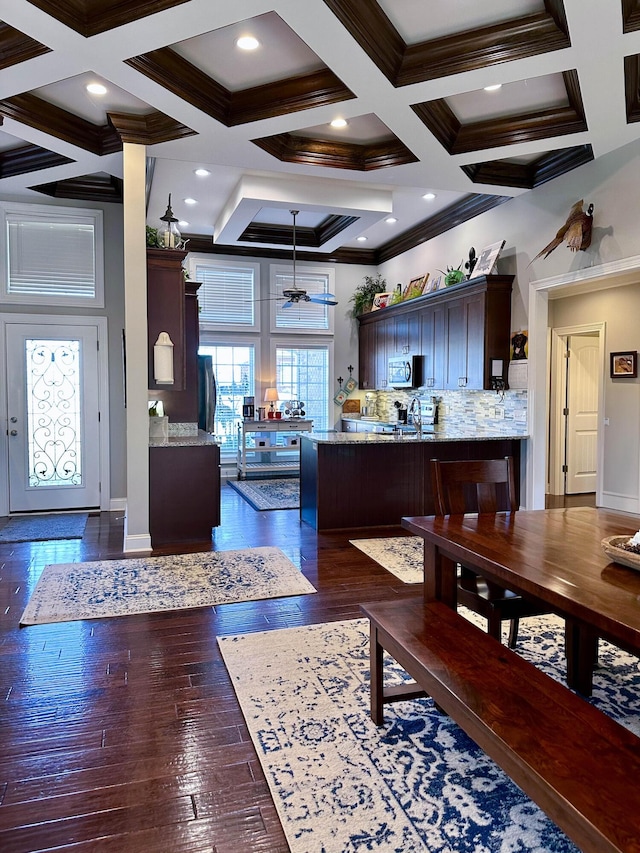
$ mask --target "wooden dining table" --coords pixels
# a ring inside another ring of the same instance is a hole
[[[640,571],[612,562],[602,549],[601,541],[608,536],[632,536],[640,527],[640,517],[598,508],[578,508],[537,510],[495,514],[405,517],[401,523],[408,531],[424,539],[424,597],[427,602],[439,600],[456,609],[457,563],[461,563],[506,588],[541,602],[565,620],[565,630],[568,686],[585,696],[591,695],[594,664],[597,658],[598,639],[603,638],[624,649],[640,656]]]

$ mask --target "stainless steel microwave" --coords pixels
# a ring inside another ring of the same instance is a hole
[[[416,355],[411,356],[404,356],[392,357],[388,360],[387,375],[387,385],[394,388],[419,388],[423,383],[423,372],[424,356]]]

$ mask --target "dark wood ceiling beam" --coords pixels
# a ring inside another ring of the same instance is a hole
[[[527,142],[537,141],[551,137],[583,132],[588,129],[585,117],[577,74],[574,69],[563,73],[569,104],[564,106],[466,124],[460,123],[444,98],[411,106],[415,113],[447,151],[452,155]]]
[[[330,215],[323,220],[316,229],[316,233],[319,246],[323,245],[330,240],[337,236],[348,227],[349,227],[360,218],[356,216],[344,215]]]
[[[471,30],[457,32],[445,37],[411,45],[407,45],[375,0],[323,0],[385,76],[397,87],[421,82],[566,48],[571,46],[563,0],[545,0],[545,12]]]
[[[640,55],[635,54],[624,57],[624,73],[626,114],[627,122],[632,123],[640,121]]]
[[[560,176],[594,159],[591,145],[581,145],[548,153],[527,164],[518,164],[503,160],[491,161],[463,166],[462,169],[474,183],[532,189]]]
[[[229,127],[343,101],[354,98],[354,94],[328,69],[250,88],[236,92],[231,92],[169,48],[164,48],[126,60],[127,64],[203,112]]]
[[[231,246],[214,243],[211,237],[182,233],[183,238],[188,240],[188,251],[206,254],[243,257],[257,257],[269,259],[286,260],[292,260],[292,252],[281,249],[258,248],[251,246]],[[374,265],[378,263],[376,250],[371,249],[367,250],[361,249],[341,248],[332,253],[305,251],[302,260],[323,263],[337,263]]]
[[[414,162],[418,159],[403,143],[396,139],[367,145],[329,141],[285,133],[253,140],[256,145],[281,161],[293,163],[361,171],[369,171]]]
[[[101,128],[67,111],[29,93],[25,93],[0,101],[0,114],[11,119],[98,155],[103,154],[103,132]]]
[[[622,0],[623,33],[627,33],[639,30],[640,28],[640,0]]]
[[[50,52],[49,48],[0,20],[0,69],[4,69],[19,63]]]
[[[0,152],[0,178],[6,178],[67,164],[75,161],[69,158],[35,145],[26,145],[18,148],[10,149]]]
[[[30,189],[55,198],[63,198],[76,200],[112,203],[123,203],[123,180],[110,175],[88,175],[34,186]]]
[[[82,35],[88,37],[185,3],[188,0],[29,0],[32,4]]]
[[[191,129],[161,112],[155,111],[145,115],[138,115],[115,113],[108,113],[108,117],[119,138],[122,142],[151,145],[196,135],[196,131]]]

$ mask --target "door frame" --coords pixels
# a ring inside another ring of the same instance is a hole
[[[604,344],[606,325],[603,321],[598,323],[561,327],[551,329],[550,431],[549,450],[549,475],[548,492],[553,495],[565,495],[565,480],[562,466],[566,463],[565,454],[565,441],[566,417],[563,413],[566,397],[566,361],[564,355],[568,336],[597,335],[599,352],[598,369],[598,420],[596,488],[596,505],[601,505],[602,491],[602,467],[604,463],[604,435],[601,427],[604,409],[604,389],[606,373],[606,356]]]
[[[0,516],[9,516],[8,419],[8,408],[6,366],[6,326],[10,324],[84,326],[93,326],[97,327],[98,345],[98,396],[100,416],[99,427],[99,442],[100,510],[110,510],[110,474],[109,389],[108,330],[108,323],[105,317],[71,315],[49,315],[37,313],[21,314],[23,313],[0,313],[0,362],[3,381],[0,384],[0,470]]]
[[[575,271],[564,275],[531,281],[529,285],[529,349],[528,426],[529,438],[526,457],[526,509],[544,509],[547,478],[549,403],[549,382],[550,360],[548,353],[550,337],[548,325],[548,300],[583,293],[638,283],[640,276],[640,256],[634,256]],[[599,483],[603,482],[604,472],[601,468]],[[637,507],[626,511],[638,512]],[[606,346],[603,334],[602,344]]]

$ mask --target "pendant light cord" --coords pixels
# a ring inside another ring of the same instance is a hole
[[[291,210],[290,212],[293,217],[293,290],[297,289],[296,280],[296,217],[299,212],[298,210]]]

